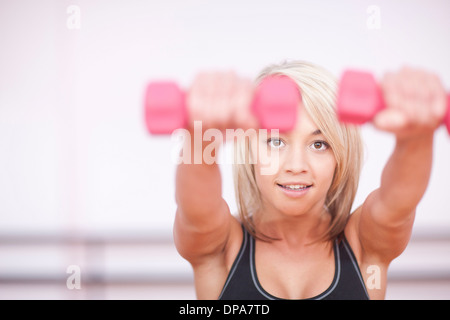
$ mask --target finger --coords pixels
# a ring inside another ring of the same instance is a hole
[[[414,94],[414,87],[412,84],[414,74],[413,74],[411,68],[405,67],[398,72],[394,73],[386,73],[382,82],[382,87],[386,108],[390,110],[396,110],[402,114],[402,121],[411,122],[416,116],[417,111],[415,106],[413,106],[414,100],[412,97]],[[393,122],[400,121],[400,119],[395,112],[393,113],[387,113],[387,115],[396,115],[391,117]],[[391,122],[386,120],[386,123]],[[384,115],[383,117],[380,119],[384,119]],[[406,123],[401,125],[406,125]]]
[[[431,74],[427,72],[419,70],[414,71],[416,72],[412,72],[405,77],[405,101],[404,106],[405,110],[410,116],[410,121],[412,125],[423,128],[433,128],[437,125],[437,121],[434,115],[436,106],[433,106],[434,95],[435,96],[433,78]]]
[[[197,74],[190,88],[187,93],[186,99],[188,112],[188,116],[191,126],[195,120],[196,121],[203,119],[202,112],[202,106],[204,97],[202,97],[203,85],[203,78],[204,74]]]
[[[204,128],[210,128],[214,126],[214,108],[217,101],[217,94],[216,94],[218,82],[217,75],[209,71],[203,79],[204,83],[203,81],[204,98],[202,102],[202,108],[203,120]]]
[[[248,79],[241,78],[239,79],[233,96],[234,100],[231,104],[233,109],[233,123],[236,128],[241,128],[246,129],[251,127],[255,127],[255,120],[251,113],[251,104],[253,97],[253,86],[252,82]]]
[[[380,84],[381,86],[382,93],[386,107],[392,109],[400,109],[399,84],[397,79],[397,75],[391,72],[387,72],[384,76]]]
[[[447,109],[447,95],[444,87],[439,77],[435,74],[431,74],[429,78],[430,92],[431,97],[429,102],[431,114],[438,124],[442,123],[444,117],[445,117]]]
[[[408,124],[408,120],[404,113],[400,110],[391,108],[392,109],[386,109],[378,113],[374,118],[373,123],[376,128],[380,130],[395,133],[399,132],[405,129]]]
[[[230,110],[230,102],[232,101],[232,97],[235,84],[235,79],[236,77],[234,73],[230,71],[230,72],[221,73],[217,78],[215,99],[212,103],[211,110],[213,114],[213,120],[216,127],[221,130],[224,130],[231,125],[229,125],[231,117]]]
[[[425,102],[429,93],[428,91],[427,84],[423,82],[424,77],[423,73],[419,71],[413,71],[408,69],[404,73],[400,75],[401,85],[400,83],[402,100],[401,107],[402,111],[407,115],[410,123],[415,126],[421,126],[427,122],[428,118],[426,104]]]

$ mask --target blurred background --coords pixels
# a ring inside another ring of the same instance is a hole
[[[379,78],[386,71],[409,65],[424,68],[439,74],[446,87],[450,89],[450,2],[446,0],[383,0],[304,1],[296,0],[259,1],[153,0],[95,0],[0,0],[0,299],[195,299],[191,266],[177,254],[172,241],[172,225],[175,211],[174,190],[174,142],[168,137],[148,136],[143,121],[143,92],[148,81],[156,79],[174,79],[186,88],[199,70],[236,70],[239,74],[254,78],[266,65],[290,59],[307,60],[323,66],[338,76],[348,67],[372,70]],[[390,265],[387,299],[450,299],[450,138],[442,127],[436,132],[434,165],[430,185],[419,207],[411,243],[404,253]],[[393,148],[393,138],[366,125],[362,128],[366,147],[366,158],[355,206],[360,205],[367,195],[378,186],[382,169]],[[222,164],[223,191],[232,211],[236,210],[230,165]]]

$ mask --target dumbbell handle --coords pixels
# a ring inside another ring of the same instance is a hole
[[[261,129],[278,129],[281,131],[289,131],[295,126],[297,110],[301,97],[297,86],[290,78],[283,76],[266,77],[255,90],[253,101],[249,107],[258,120]],[[167,82],[151,82],[147,87],[144,99],[145,120],[148,131],[152,134],[169,134],[174,130],[178,128],[186,128],[189,120],[186,102],[186,93],[174,82],[165,81]]]
[[[348,70],[343,73],[340,83],[337,100],[337,113],[340,121],[348,123],[361,124],[372,120],[377,113],[385,108],[385,104],[383,94],[373,75],[368,72]],[[450,94],[447,95],[447,110],[443,122],[446,126],[449,136],[450,134]]]

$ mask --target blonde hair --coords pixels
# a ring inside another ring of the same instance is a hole
[[[270,76],[283,75],[289,77],[296,82],[300,90],[304,107],[312,119],[324,135],[334,154],[336,161],[336,167],[333,180],[327,194],[325,205],[332,218],[328,229],[322,240],[333,240],[342,234],[348,219],[358,187],[360,172],[362,166],[363,150],[359,129],[353,126],[342,125],[337,119],[335,109],[337,82],[331,74],[322,68],[311,63],[300,61],[292,61],[270,66],[263,70],[256,80],[256,84],[260,83],[263,78]],[[233,166],[235,193],[239,217],[244,226],[254,237],[266,241],[275,240],[256,230],[252,217],[260,208],[261,200],[258,187],[256,182],[254,165],[249,162],[250,152],[250,143],[245,139],[238,140],[235,144],[234,162]]]

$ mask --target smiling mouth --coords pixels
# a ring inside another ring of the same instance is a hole
[[[287,190],[292,191],[303,191],[313,186],[311,185],[293,184],[286,185],[276,184],[280,187]]]

